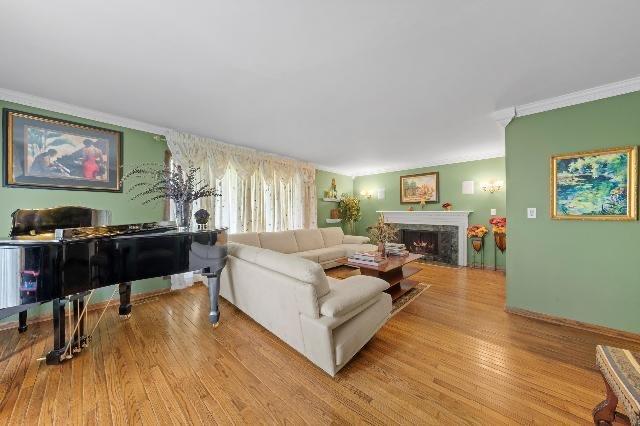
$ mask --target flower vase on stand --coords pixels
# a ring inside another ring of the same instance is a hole
[[[504,254],[506,250],[506,233],[494,233],[495,248],[497,248],[502,254]],[[494,248],[494,256],[496,260],[495,263],[494,270],[498,270],[497,261],[497,255],[495,254],[495,250]]]
[[[471,240],[471,244],[474,251],[473,256],[472,267],[477,268],[484,269],[484,237],[472,237]],[[477,254],[481,258],[479,264],[476,260]]]

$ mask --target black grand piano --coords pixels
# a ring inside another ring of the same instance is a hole
[[[58,207],[38,210],[17,210],[12,215],[12,227],[9,240],[0,240],[0,319],[19,313],[19,332],[27,330],[27,309],[52,301],[53,305],[54,347],[46,356],[47,364],[57,364],[70,357],[71,352],[78,352],[89,344],[84,328],[85,299],[91,291],[102,287],[118,284],[120,300],[119,313],[126,318],[131,312],[131,281],[195,271],[199,271],[209,279],[210,321],[216,327],[219,320],[218,301],[220,274],[226,263],[226,229],[194,231],[179,231],[173,222],[161,222],[121,225],[110,225],[110,212],[82,207]],[[65,311],[68,304],[73,307],[73,332],[68,341],[65,335]]]

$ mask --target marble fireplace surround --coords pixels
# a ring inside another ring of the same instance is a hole
[[[396,225],[401,228],[405,225],[412,225],[406,227],[416,229],[414,225],[429,225],[437,227],[442,226],[453,226],[457,228],[457,244],[458,260],[457,264],[460,266],[467,266],[467,246],[466,229],[468,228],[469,216],[473,211],[378,211],[376,212],[383,215],[385,223],[391,223]],[[432,227],[426,227],[427,230]]]

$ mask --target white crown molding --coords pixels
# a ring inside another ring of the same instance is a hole
[[[640,76],[629,79],[599,86],[559,96],[496,111],[491,115],[501,126],[505,127],[511,120],[505,121],[509,110],[515,110],[514,117],[520,117],[561,108],[580,104],[616,96],[630,93],[640,91]]]
[[[4,101],[12,102],[32,107],[44,109],[55,112],[71,115],[104,123],[142,131],[158,135],[165,135],[169,129],[140,121],[98,111],[67,103],[36,96],[4,88],[0,88],[0,99]]]
[[[510,107],[504,109],[498,110],[491,114],[492,118],[503,128],[507,126],[516,115],[516,107]]]
[[[313,166],[315,166],[317,170],[325,171],[326,172],[338,174],[343,176],[347,176],[353,179],[355,178],[355,176],[347,173],[345,174],[344,170],[339,170],[333,167],[323,165],[314,163]]]
[[[429,162],[420,161],[412,163],[399,167],[374,169],[350,174],[346,175],[356,177],[374,175],[416,169],[441,166],[466,162],[497,158],[501,158],[505,156],[504,150],[486,153],[485,154],[464,156],[450,157],[445,159]]]

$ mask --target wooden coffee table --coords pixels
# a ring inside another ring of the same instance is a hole
[[[418,282],[410,279],[410,277],[420,271],[420,268],[408,264],[423,257],[422,255],[410,253],[408,256],[389,256],[386,261],[377,266],[364,265],[355,263],[350,263],[346,257],[336,260],[340,264],[360,269],[360,273],[363,275],[378,277],[388,282],[390,286],[385,292],[391,295],[394,301],[412,289]]]

